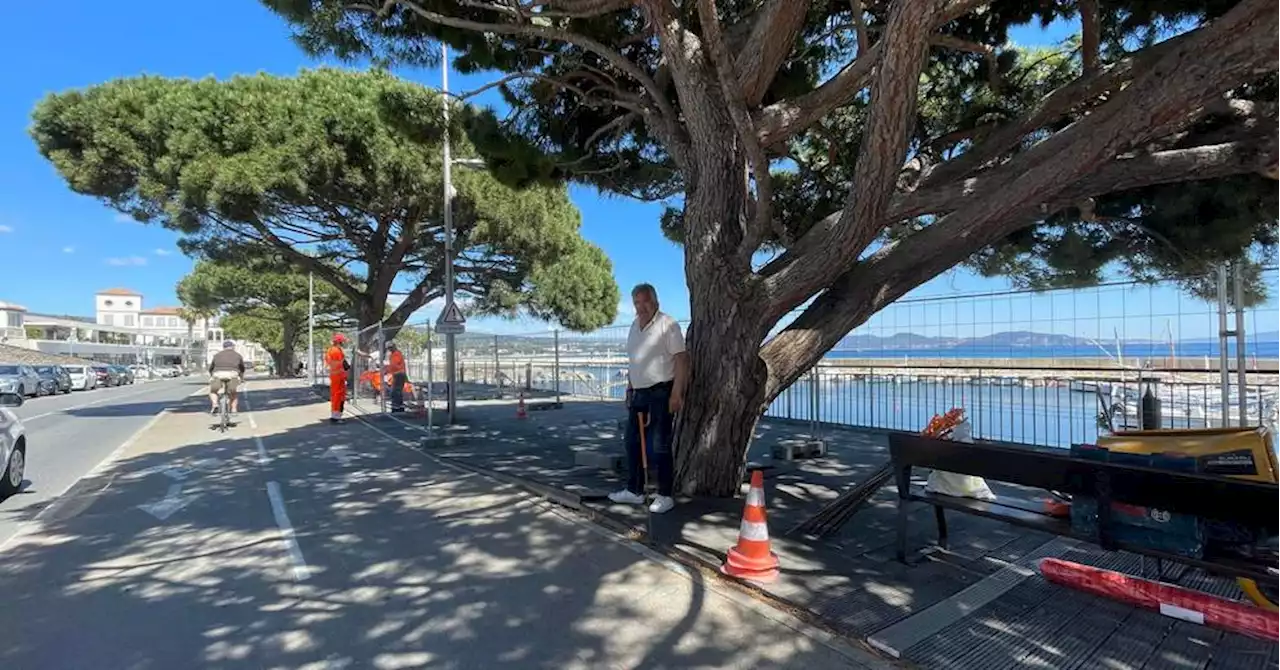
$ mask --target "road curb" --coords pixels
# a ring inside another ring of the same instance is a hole
[[[870,669],[913,668],[912,664],[883,657],[869,648],[861,648],[861,641],[853,640],[829,629],[814,615],[749,584],[725,576],[704,560],[676,547],[648,545],[637,540],[635,530],[600,512],[581,504],[580,496],[508,474],[498,472],[431,453],[407,440],[397,438],[375,425],[364,416],[347,409],[347,413],[363,425],[396,444],[406,448],[447,469],[480,476],[504,485],[513,487],[539,499],[543,508],[608,540],[625,547],[660,566],[691,581],[697,581],[713,592],[774,622],[784,626],[840,655],[858,667]],[[694,573],[701,576],[701,580],[695,579]]]

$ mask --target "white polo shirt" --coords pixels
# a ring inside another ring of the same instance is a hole
[[[631,326],[627,342],[627,350],[629,362],[629,376],[631,387],[636,389],[647,388],[660,383],[672,381],[675,375],[675,356],[686,351],[684,340],[678,322],[673,318],[659,310],[646,326],[642,327],[638,319]]]

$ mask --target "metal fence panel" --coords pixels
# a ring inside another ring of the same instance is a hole
[[[1242,392],[1233,389],[1224,408],[1218,374],[1217,305],[1186,296],[1179,281],[1152,284],[1121,282],[1085,289],[958,294],[900,300],[842,339],[816,366],[772,402],[765,416],[806,421],[817,431],[822,424],[917,431],[931,416],[957,406],[968,410],[976,437],[1062,447],[1096,440],[1100,430],[1138,426],[1143,395],[1159,398],[1164,428],[1218,426],[1227,421]],[[456,337],[459,388],[477,386],[506,396],[535,390],[597,399],[622,400],[627,383],[626,341],[628,324],[582,334],[553,331],[501,335],[469,333]],[[1263,274],[1271,300],[1246,311],[1245,402],[1248,423],[1275,426],[1277,419],[1277,323],[1277,271],[1273,268]],[[443,338],[424,324],[364,335],[372,341],[398,340],[409,362],[409,378],[423,387],[418,406],[431,409],[429,398],[444,398]],[[378,358],[360,360],[361,371],[386,359],[381,349]],[[377,395],[357,389],[357,401],[370,403]]]

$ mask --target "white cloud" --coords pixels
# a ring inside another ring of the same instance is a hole
[[[160,256],[168,256],[172,253],[168,250],[160,248],[156,248],[154,251],[155,255]]]
[[[67,246],[62,248],[62,252],[66,254],[71,254],[75,252],[75,248],[71,246]]]
[[[0,234],[7,233],[11,233],[15,231],[11,226],[0,224]]]
[[[108,265],[120,267],[129,266],[143,266],[147,264],[147,260],[145,257],[137,256],[130,256],[128,257],[112,257],[105,260]]]

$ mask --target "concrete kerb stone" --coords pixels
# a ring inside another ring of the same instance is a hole
[[[541,508],[631,550],[672,572],[692,581],[694,571],[700,573],[708,589],[725,598],[836,652],[851,662],[868,669],[913,668],[910,663],[897,659],[887,659],[860,641],[853,642],[831,629],[816,615],[748,583],[719,573],[717,563],[674,546],[642,544],[643,530],[631,527],[599,511],[583,505],[580,496],[551,487],[428,452],[420,445],[394,437],[369,421],[364,415],[351,412],[353,418],[393,443],[410,449],[437,464],[455,471],[484,477],[536,496]]]

